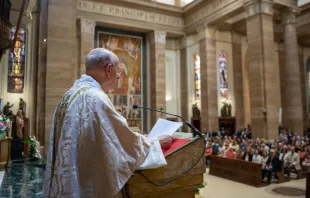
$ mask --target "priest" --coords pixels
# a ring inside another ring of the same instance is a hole
[[[110,90],[117,85],[117,81],[120,77],[122,70],[119,66],[119,59],[112,52],[102,48],[98,48],[91,51],[85,59],[86,73],[78,80],[74,84],[65,94],[56,108],[50,134],[50,142],[47,160],[43,193],[43,197],[90,198],[113,198],[124,197],[124,186],[136,169],[156,168],[166,165],[166,162],[161,149],[171,146],[172,137],[167,136],[151,140],[144,136],[131,131],[128,127],[126,120],[114,109],[113,105],[104,91]]]

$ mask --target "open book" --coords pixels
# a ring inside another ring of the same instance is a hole
[[[159,118],[154,126],[148,136],[150,139],[157,138],[160,136],[167,135],[172,136],[172,134],[176,132],[183,124],[182,122],[174,122]]]

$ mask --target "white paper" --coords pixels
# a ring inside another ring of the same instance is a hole
[[[161,136],[166,135],[172,136],[172,134],[176,132],[183,124],[182,122],[174,122],[159,118],[154,126],[148,136],[150,139],[157,138]]]

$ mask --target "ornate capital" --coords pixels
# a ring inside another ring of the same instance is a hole
[[[90,33],[94,34],[95,30],[96,22],[92,20],[86,19],[80,19],[80,25],[82,34],[83,33]]]
[[[183,36],[185,37],[182,37],[179,41],[179,45],[180,49],[183,49],[187,47],[187,43],[188,44],[186,35]]]
[[[154,31],[154,43],[161,44],[166,44],[166,32],[162,31]]]
[[[198,35],[198,39],[199,41],[204,39],[207,38],[211,39],[215,39],[216,28],[212,26],[208,25],[204,24],[206,25],[201,26],[197,28]]]
[[[299,10],[291,8],[288,8],[280,14],[282,14],[282,23],[285,24],[296,24],[297,22],[297,15],[299,14]]]
[[[249,17],[253,16],[257,14],[262,14],[260,13],[266,14],[273,15],[273,6],[274,0],[246,0],[244,4],[244,7],[246,11],[247,15],[247,17]]]

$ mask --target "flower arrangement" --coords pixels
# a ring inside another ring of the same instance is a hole
[[[32,136],[27,136],[23,142],[26,144],[29,144],[29,158],[36,160],[38,160],[42,158],[41,154],[40,153],[40,145],[39,141],[36,140],[35,136],[31,137]]]
[[[1,140],[6,137],[6,133],[8,129],[9,131],[10,122],[10,118],[2,114],[0,114],[0,140]]]

